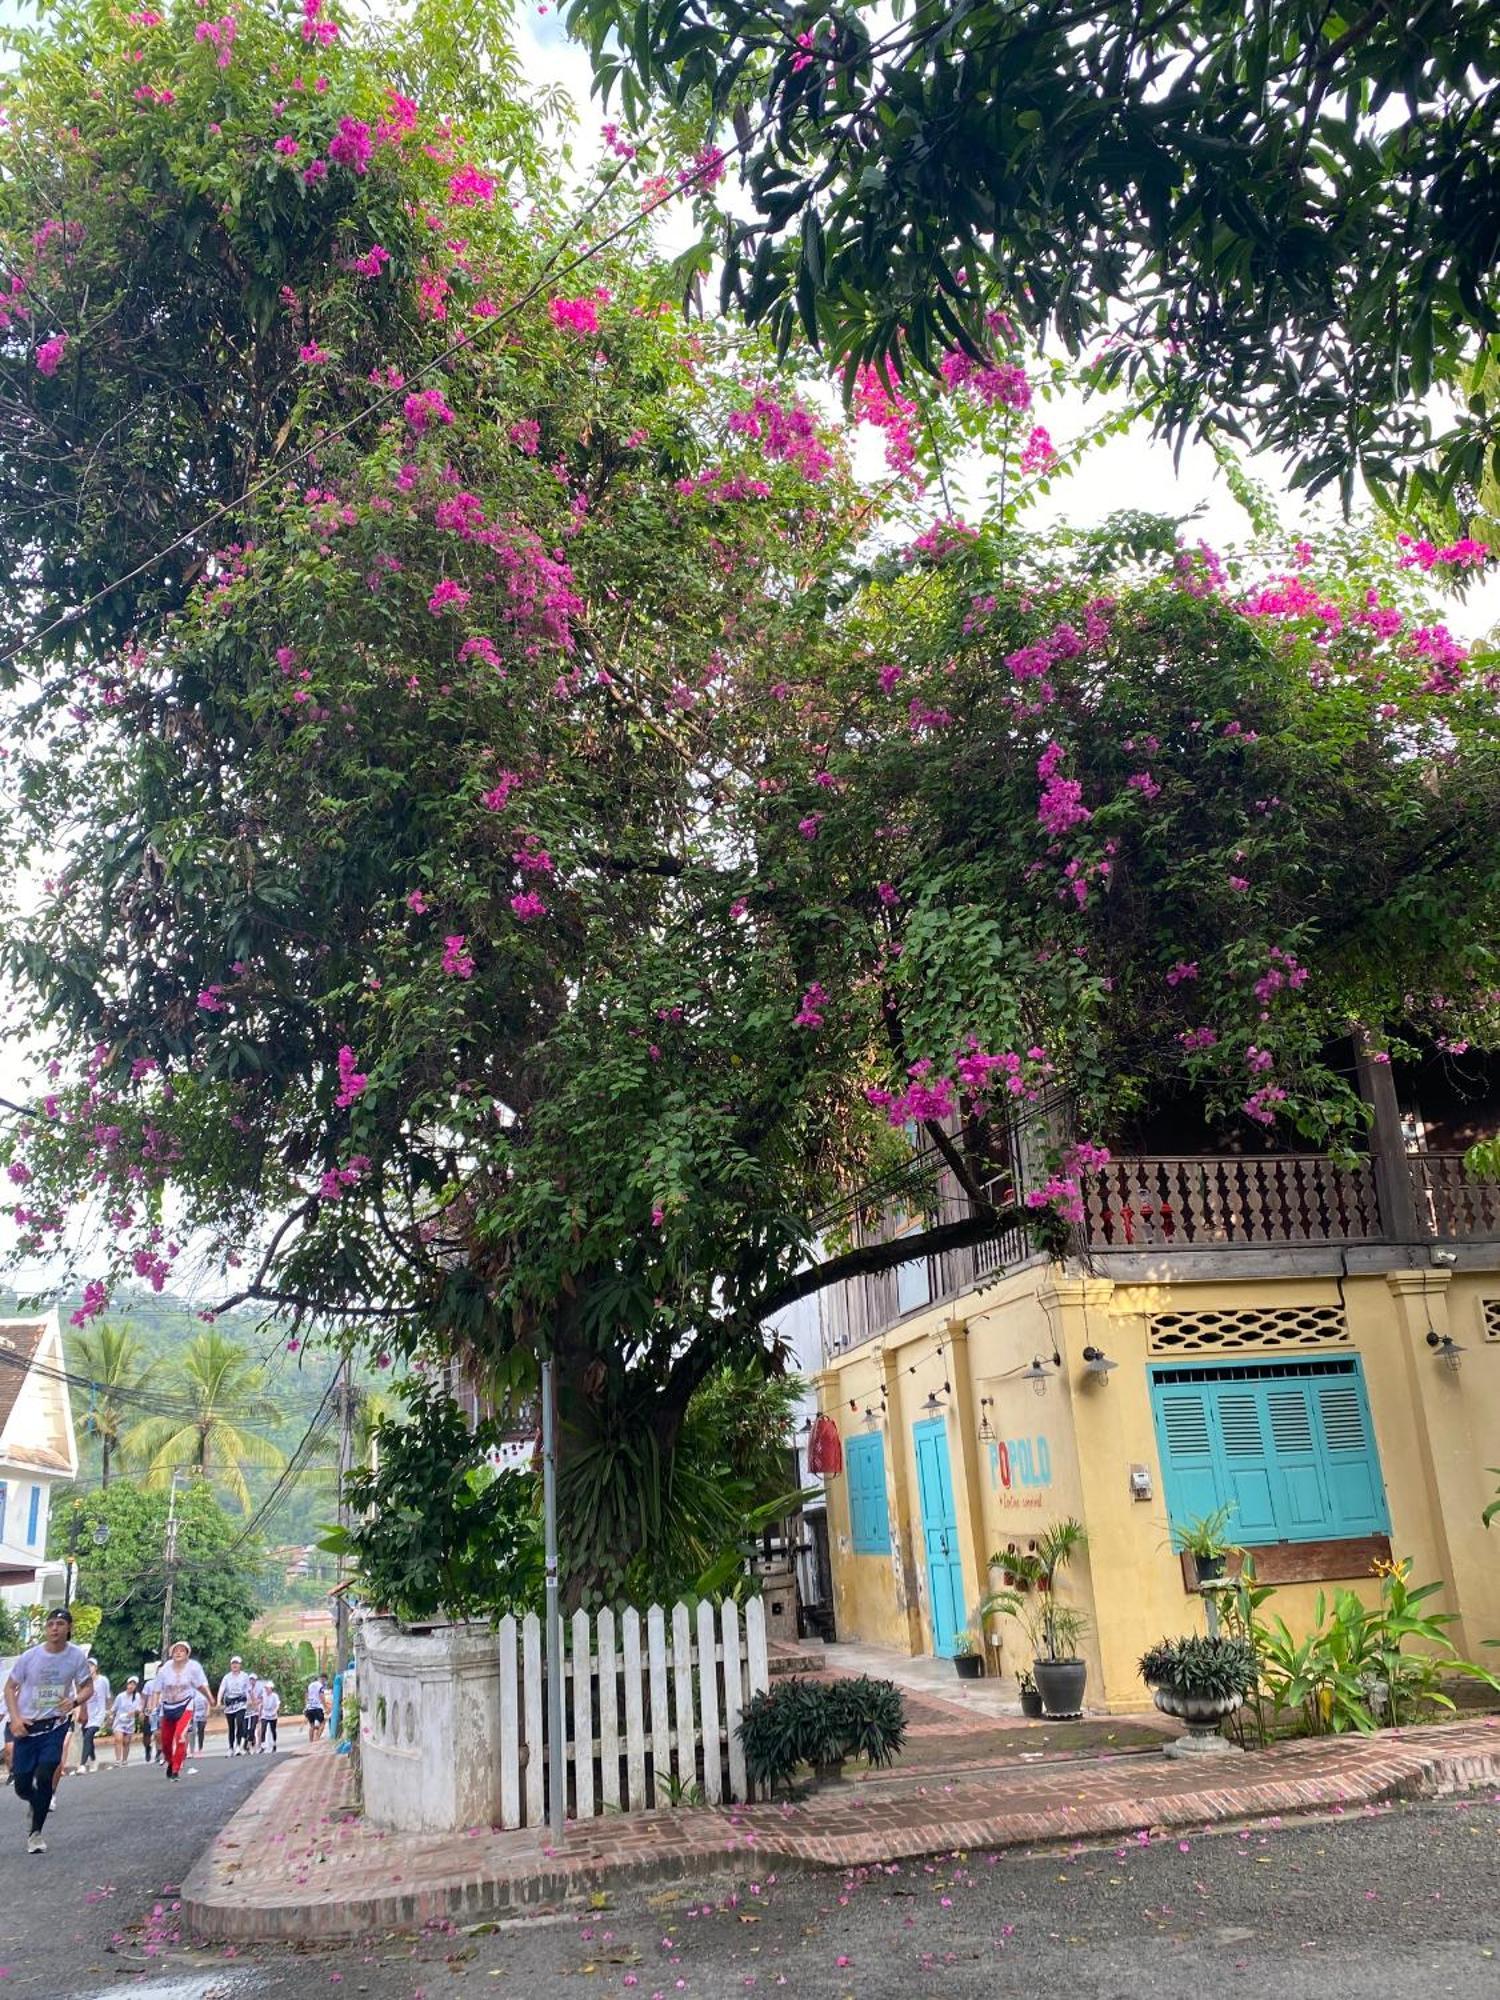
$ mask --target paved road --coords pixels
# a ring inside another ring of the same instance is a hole
[[[29,1811],[7,1787],[0,1788],[0,1973],[0,2000],[67,2000],[129,1978],[138,1993],[152,1990],[133,1982],[169,1949],[162,1941],[177,1927],[170,1917],[171,1893],[198,1854],[272,1766],[273,1756],[227,1759],[221,1739],[188,1765],[179,1783],[170,1786],[159,1763],[143,1764],[138,1745],[124,1770],[68,1776],[46,1830],[48,1853],[32,1858],[25,1850]],[[163,1916],[149,1917],[159,1903]]]
[[[925,2000],[1057,1993],[1066,2000],[1234,2000],[1433,2000],[1495,2000],[1500,1993],[1500,1797],[1405,1808],[1229,1834],[1036,1857],[916,1865],[853,1877],[767,1877],[756,1894],[671,1889],[584,1916],[383,1939],[296,1952],[187,1951],[171,1942],[170,1897],[158,1894],[264,1771],[261,1760],[211,1763],[173,1792],[147,1774],[74,1783],[50,1854],[33,1862],[0,1831],[0,2000],[72,2000],[127,1988],[145,2000],[463,2000],[770,2000]]]

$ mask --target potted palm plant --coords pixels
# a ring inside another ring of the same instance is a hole
[[[1018,1689],[1022,1714],[1029,1719],[1040,1719],[1043,1713],[1042,1698],[1031,1671],[1022,1670],[1018,1676]]]
[[[1048,1527],[1037,1537],[1033,1553],[1006,1557],[1013,1574],[1037,1585],[1038,1605],[1030,1625],[1036,1648],[1031,1670],[1047,1716],[1070,1717],[1081,1714],[1087,1668],[1077,1649],[1088,1623],[1081,1610],[1058,1603],[1056,1585],[1058,1574],[1086,1544],[1086,1532],[1080,1520],[1070,1517]]]

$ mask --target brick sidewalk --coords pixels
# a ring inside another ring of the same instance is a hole
[[[752,1877],[770,1866],[847,1867],[947,1852],[1114,1838],[1144,1829],[1193,1828],[1400,1798],[1449,1794],[1500,1784],[1500,1719],[1384,1733],[1375,1738],[1308,1739],[1213,1763],[1210,1771],[1152,1756],[1036,1767],[946,1782],[911,1780],[829,1788],[801,1804],[683,1810],[595,1820],[569,1830],[562,1851],[540,1844],[534,1834],[475,1829],[455,1837],[384,1834],[369,1827],[349,1810],[349,1760],[317,1747],[290,1759],[267,1778],[195,1865],[181,1891],[185,1930],[203,1939],[243,1942],[324,1939],[416,1926],[438,1918],[469,1920],[557,1907],[593,1891],[687,1878]]]

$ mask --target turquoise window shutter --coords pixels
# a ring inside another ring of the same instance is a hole
[[[1227,1484],[1222,1484],[1218,1452],[1210,1427],[1209,1407],[1200,1389],[1157,1386],[1154,1394],[1155,1420],[1169,1520],[1178,1527],[1212,1512],[1229,1498]]]
[[[41,1494],[41,1488],[34,1483],[30,1490],[28,1516],[27,1539],[28,1545],[35,1547],[37,1541]]]
[[[888,1554],[890,1550],[889,1514],[887,1502],[883,1437],[877,1434],[856,1436],[847,1440],[845,1446],[845,1470],[848,1483],[852,1546],[856,1554]]]
[[[1227,1364],[1154,1371],[1152,1393],[1169,1520],[1176,1529],[1226,1503],[1233,1508],[1228,1534],[1247,1545],[1360,1537],[1389,1529],[1389,1519],[1362,1375],[1356,1360],[1333,1363]]]
[[[1315,1385],[1317,1424],[1327,1475],[1336,1534],[1359,1535],[1389,1531],[1389,1516],[1362,1379],[1358,1376],[1319,1382]]]

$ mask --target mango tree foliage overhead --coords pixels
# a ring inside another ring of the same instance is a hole
[[[163,1285],[189,1235],[223,1263],[225,1292],[367,1328],[374,1350],[461,1356],[496,1390],[528,1391],[540,1353],[558,1363],[573,1588],[610,1591],[670,1528],[676,1445],[694,1389],[724,1366],[767,1365],[767,1311],[836,1277],[1030,1221],[1060,1241],[1098,1141],[1154,1091],[1191,1082],[1243,1128],[1346,1138],[1357,1112],[1327,1043],[1357,1023],[1373,1044],[1426,1021],[1454,1040],[1495,1035],[1496,783],[1494,662],[1464,655],[1422,596],[1476,551],[1409,549],[1382,580],[1355,543],[1293,553],[1271,579],[1234,576],[1143,520],[1043,552],[948,520],[899,536],[847,471],[844,441],[742,335],[684,330],[649,264],[601,257],[561,284],[546,263],[550,218],[529,193],[530,141],[465,105],[471,145],[412,38],[358,40],[316,0],[304,11],[136,21],[73,13],[23,51],[0,153],[4,255],[26,309],[3,334],[19,432],[0,535],[48,551],[45,613],[135,547],[225,501],[239,504],[168,587],[151,569],[12,697],[5,841],[9,891],[41,878],[42,905],[6,911],[4,954],[48,1063],[4,1147],[21,1255],[51,1258],[92,1217],[118,1269]],[[72,407],[118,413],[90,435],[128,502],[26,515],[19,456],[48,425],[64,431]],[[883,1191],[923,1205],[904,1135],[915,1126],[945,1149],[968,1209],[895,1247],[836,1248],[848,1214]],[[1071,1096],[1081,1137],[1019,1185],[1010,1127]],[[150,462],[151,506],[130,501],[132,463],[179,434],[193,447]],[[148,380],[101,301],[158,343]],[[866,391],[899,460],[909,414]],[[208,333],[190,304],[226,261]],[[139,441],[126,419],[148,391],[154,419]],[[108,1281],[90,1281],[82,1317],[107,1307]]]
[[[1500,451],[1494,384],[1476,364],[1500,331],[1500,78],[1492,8],[1483,0],[1435,0],[1410,8],[1300,0],[1164,0],[1079,6],[1068,0],[923,0],[765,6],[760,0],[567,0],[568,26],[590,49],[600,89],[643,125],[658,104],[740,146],[749,199],[731,201],[723,295],[789,340],[797,323],[835,359],[929,368],[945,350],[983,350],[987,305],[1076,352],[1099,349],[1101,376],[1149,382],[1163,427],[1227,431],[1284,452],[1309,489],[1365,475],[1385,487],[1419,467],[1435,487],[1472,491]],[[1436,440],[1422,398],[1438,382],[1460,393]]]

